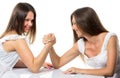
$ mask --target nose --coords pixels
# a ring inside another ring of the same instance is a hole
[[[72,25],[72,29],[75,30],[76,28],[76,26],[74,25]]]
[[[33,22],[32,24],[32,21],[29,21],[28,24],[30,26],[32,26]]]

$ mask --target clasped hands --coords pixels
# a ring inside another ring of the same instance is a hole
[[[44,41],[42,41],[45,45],[51,43],[49,44],[54,45],[56,43],[56,39],[54,34],[52,33],[48,33],[50,34],[44,35],[43,40]]]

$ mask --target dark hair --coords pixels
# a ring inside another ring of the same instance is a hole
[[[73,15],[76,21],[76,23],[78,27],[78,29],[81,29],[83,33],[85,33],[92,36],[97,35],[103,32],[108,32],[103,26],[100,21],[97,14],[96,13],[92,8],[88,7],[82,7],[84,8],[80,8],[74,11],[71,15],[71,23],[72,25],[72,21]],[[78,39],[77,35],[73,29],[74,38],[74,42],[76,42],[79,38]]]
[[[30,10],[31,11],[32,11],[34,15],[33,25],[30,32],[28,32],[30,33],[26,35],[30,35],[29,36],[31,43],[33,43],[35,39],[36,31],[36,12],[34,8],[32,7],[33,6],[28,3],[21,3],[21,2],[17,4],[13,10],[10,20],[8,24],[7,28],[1,37],[2,37],[8,32],[13,31],[13,30],[17,32],[18,35],[22,35],[24,32],[24,26],[23,28],[25,18]]]

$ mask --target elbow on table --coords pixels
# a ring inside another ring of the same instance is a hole
[[[57,63],[53,63],[53,68],[58,69],[64,65],[59,61]]]
[[[106,74],[106,76],[111,77],[114,75],[114,71],[108,71]]]
[[[36,66],[32,66],[28,68],[32,73],[38,73],[40,68]]]
[[[55,66],[53,66],[53,68],[58,69],[61,67]]]
[[[62,66],[56,65],[58,66],[53,65],[53,68],[58,69]]]
[[[28,69],[33,73],[38,73],[39,71],[39,69],[30,68],[32,69]]]
[[[55,69],[59,69],[61,67],[54,67]]]

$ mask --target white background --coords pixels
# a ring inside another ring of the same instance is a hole
[[[120,4],[119,0],[0,0],[0,34],[4,31],[7,25],[12,11],[15,5],[19,2],[27,2],[31,4],[35,9],[37,14],[37,19],[36,17],[37,23],[37,34],[35,43],[33,44],[31,49],[33,52],[34,56],[37,56],[40,52],[44,45],[43,46],[42,41],[43,35],[44,35],[48,33],[54,33],[56,36],[57,41],[55,45],[54,46],[57,53],[58,54],[61,56],[64,53],[72,46],[73,42],[73,38],[71,26],[70,21],[70,16],[73,11],[77,9],[85,6],[92,7],[97,13],[101,21],[105,27],[107,29],[112,32],[115,32],[118,36],[119,40],[120,38],[119,28],[120,24]],[[80,58],[76,58],[71,62],[64,66],[63,68],[67,68],[71,66],[84,67],[84,65],[81,61]],[[48,56],[46,61],[51,62]]]

